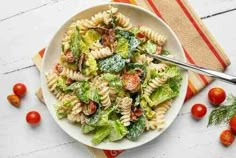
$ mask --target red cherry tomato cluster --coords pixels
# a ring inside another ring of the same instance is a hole
[[[18,83],[13,86],[13,90],[14,94],[11,94],[7,96],[7,99],[9,103],[16,107],[19,107],[21,102],[22,97],[24,97],[26,95],[27,89],[25,85],[26,84],[20,83]],[[31,111],[29,112],[28,112],[26,116],[26,120],[29,124],[34,125],[38,124],[39,123],[41,119],[40,114],[36,111]]]

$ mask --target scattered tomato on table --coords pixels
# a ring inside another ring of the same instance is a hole
[[[223,145],[227,146],[231,145],[234,141],[235,140],[235,136],[233,135],[232,131],[228,130],[224,130],[220,135],[220,140]]]
[[[22,83],[18,83],[13,86],[13,91],[17,96],[21,97],[25,96],[27,90],[26,86]]]
[[[207,109],[205,105],[201,104],[194,104],[191,109],[192,116],[196,119],[200,119],[205,116],[206,112],[207,114]]]
[[[210,89],[208,93],[208,98],[210,103],[215,106],[219,106],[225,99],[226,98],[226,94],[224,90],[222,88],[216,87],[211,89]]]
[[[236,115],[234,116],[230,119],[229,124],[231,130],[235,135],[236,133]]]
[[[27,113],[26,117],[26,121],[31,125],[35,125],[39,123],[41,119],[41,117],[39,113],[40,112],[35,111],[31,111]]]
[[[20,105],[21,100],[17,95],[13,94],[7,96],[7,101],[8,99],[9,103],[16,107],[19,107]]]

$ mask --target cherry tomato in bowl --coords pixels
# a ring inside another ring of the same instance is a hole
[[[22,83],[18,83],[13,86],[13,91],[17,96],[21,97],[25,96],[27,90],[26,86]]]
[[[231,131],[229,130],[224,130],[220,135],[220,140],[223,145],[228,146],[232,144],[235,139],[235,137]]]
[[[200,119],[205,116],[206,112],[207,114],[207,109],[205,105],[201,104],[194,104],[191,109],[192,116],[196,119]]]
[[[28,112],[26,116],[26,120],[29,124],[34,125],[38,124],[40,122],[41,118],[40,114],[36,111],[31,111],[29,112]]]
[[[208,98],[210,103],[216,106],[218,106],[224,101],[226,97],[226,93],[225,92],[222,88],[216,87],[211,89],[210,89],[208,93]]]
[[[235,116],[231,118],[229,122],[229,125],[231,130],[235,135],[236,133],[236,116]]]

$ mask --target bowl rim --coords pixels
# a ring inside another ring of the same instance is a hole
[[[143,8],[139,6],[126,3],[116,2],[111,2],[109,3],[102,3],[98,5],[93,5],[84,9],[82,9],[78,12],[69,18],[61,25],[59,27],[55,33],[54,33],[45,50],[44,56],[46,56],[47,53],[48,55],[48,48],[55,39],[56,35],[59,34],[59,33],[63,26],[64,26],[69,22],[77,17],[80,13],[85,12],[93,8],[104,6],[113,5],[127,6],[145,12],[156,19],[158,21],[168,29],[175,39],[180,47],[180,53],[184,56],[180,59],[184,62],[187,62],[186,56],[183,49],[182,45],[179,40],[176,34],[175,33],[168,24],[166,24],[164,20],[159,17],[149,10]],[[50,114],[53,118],[57,125],[68,135],[80,143],[81,143],[90,147],[105,150],[125,150],[139,147],[147,143],[152,141],[158,137],[170,127],[176,119],[184,103],[184,99],[181,100],[181,105],[178,111],[177,115],[175,115],[168,126],[166,125],[160,132],[157,136],[147,139],[140,144],[129,147],[125,146],[120,148],[114,148],[110,147],[106,148],[100,147],[99,145],[95,145],[87,144],[81,141],[80,141],[66,131],[61,124],[58,123],[53,116],[52,112],[47,105],[47,101],[45,99],[45,103]],[[43,69],[43,68],[46,62],[44,57],[42,63],[40,77],[42,92],[43,96],[44,94],[44,79],[45,73]],[[188,83],[188,71],[185,70],[182,75],[183,79],[186,80],[185,85],[181,85],[181,87],[184,86],[184,91],[180,92],[185,96],[186,95]],[[180,96],[179,94],[178,97]]]

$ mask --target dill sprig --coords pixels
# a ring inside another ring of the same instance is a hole
[[[236,115],[236,96],[231,95],[227,97],[227,101],[225,105],[222,105],[212,111],[210,114],[208,122],[208,126],[213,125],[217,125],[223,123],[228,123],[228,122],[232,117]]]

